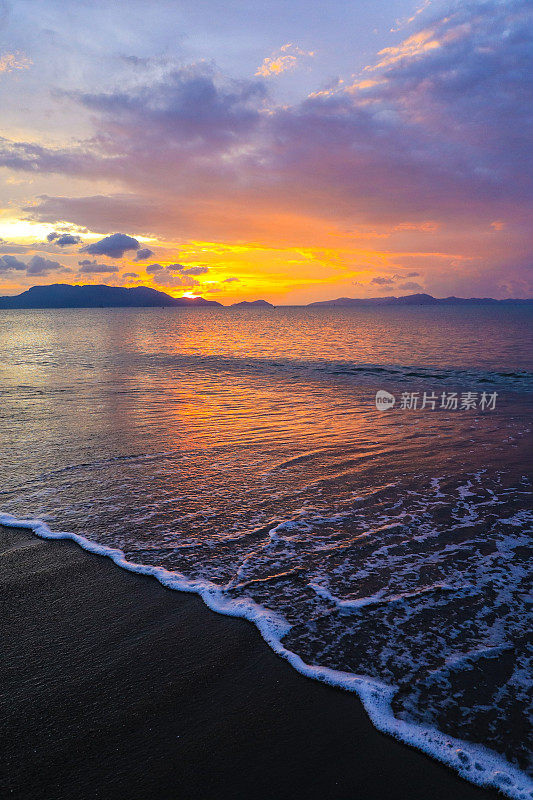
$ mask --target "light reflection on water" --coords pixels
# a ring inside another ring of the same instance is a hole
[[[90,539],[120,547],[135,561],[163,565],[189,576],[209,579],[233,594],[247,596],[291,621],[290,646],[308,661],[374,675],[398,686],[397,716],[433,724],[482,742],[524,763],[523,742],[505,732],[507,720],[523,714],[523,535],[531,521],[524,516],[531,381],[531,313],[524,308],[458,308],[345,311],[282,309],[252,311],[214,310],[86,310],[1,312],[0,316],[1,390],[0,426],[5,473],[0,509],[18,516],[46,518],[51,528],[83,533]],[[392,391],[499,391],[496,411],[376,411],[373,398],[378,387]],[[449,660],[484,646],[490,655],[502,647],[514,659],[503,676],[487,668],[482,699],[460,683],[471,665],[446,678],[449,691],[436,688],[434,676]],[[407,596],[402,600],[351,613],[337,603],[376,596]]]

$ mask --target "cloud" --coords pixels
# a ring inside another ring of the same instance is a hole
[[[39,255],[34,255],[27,264],[26,271],[27,275],[45,275],[51,272],[59,271],[60,272],[71,272],[71,270],[58,262],[47,259]]]
[[[127,273],[123,273],[122,278],[126,279],[137,280],[141,277],[137,273],[131,272],[125,272]]]
[[[180,267],[178,271],[185,275],[196,276],[205,274],[209,272],[209,268],[204,266],[184,267],[180,265],[170,265],[176,267]]]
[[[170,273],[177,273],[186,276],[197,276],[205,274],[209,272],[209,268],[204,266],[197,266],[187,267],[179,263],[175,263],[164,266],[158,263],[153,263],[145,267],[145,271],[149,274],[158,274],[164,271]]]
[[[0,56],[0,73],[7,72],[11,72],[15,70],[27,69],[34,63],[25,55],[19,52],[14,52],[12,53],[6,53]]]
[[[39,255],[35,255],[30,258],[29,262],[25,263],[11,255],[0,256],[0,272],[5,272],[9,270],[25,271],[27,275],[45,275],[51,272],[71,273],[71,270],[58,262],[47,259]]]
[[[169,288],[176,288],[181,287],[186,288],[190,288],[201,285],[194,277],[178,275],[173,275],[165,270],[161,272],[157,272],[154,276],[154,281],[157,285]]]
[[[23,206],[22,211],[26,213],[29,218],[52,224],[67,217],[70,221],[83,220],[81,225],[91,230],[97,230],[105,232],[114,230],[118,227],[142,228],[150,218],[149,209],[151,208],[154,215],[154,220],[160,218],[165,219],[165,207],[161,201],[153,199],[148,205],[145,196],[132,193],[122,193],[111,195],[94,195],[82,197],[55,197],[44,194],[39,196],[37,204]]]
[[[134,261],[139,261],[147,259],[153,256],[154,252],[147,248],[141,248],[137,250],[137,251],[134,257]]]
[[[368,288],[374,286],[383,289],[398,288],[404,290],[422,290],[423,287],[418,283],[409,281],[398,284],[398,280],[405,281],[406,277],[418,276],[421,273],[413,272],[402,274],[395,274],[391,276],[375,276],[367,283],[356,281],[352,281],[353,285]]]
[[[200,153],[214,154],[237,143],[236,137],[240,138],[254,127],[260,119],[259,109],[266,96],[266,90],[260,81],[234,81],[223,79],[209,64],[201,63],[169,71],[163,78],[128,91],[122,90],[106,94],[72,93],[68,96],[101,117],[102,121],[115,129],[115,134],[104,146],[109,155],[121,161],[117,146],[124,147],[123,154],[136,150],[139,167],[148,158],[151,163],[159,161],[161,169],[168,169],[167,155],[173,150],[175,160],[187,159],[187,163]],[[167,137],[166,147],[161,137]],[[159,157],[156,148],[162,146]],[[153,146],[146,151],[148,142]]]
[[[102,239],[97,242],[87,245],[80,250],[94,255],[104,255],[116,259],[123,257],[124,253],[131,250],[138,250],[140,246],[138,241],[132,237],[122,233],[116,233]]]
[[[115,265],[111,265],[100,263],[95,260],[90,260],[86,259],[84,260],[78,261],[78,265],[81,267],[80,272],[83,273],[91,273],[95,274],[104,273],[119,273],[119,267]]]
[[[373,73],[378,79],[366,90],[340,88],[309,98],[293,106],[272,108],[263,114],[267,93],[260,81],[227,81],[205,63],[172,70],[162,79],[147,78],[146,83],[108,93],[71,93],[67,96],[92,112],[96,128],[94,142],[70,149],[52,150],[21,142],[3,142],[1,162],[14,168],[117,178],[145,195],[144,213],[168,193],[177,217],[194,212],[200,197],[204,205],[220,197],[226,189],[247,214],[255,202],[259,214],[282,203],[288,209],[324,215],[333,206],[340,217],[402,222],[410,215],[413,226],[427,221],[428,207],[434,217],[461,219],[465,203],[471,215],[497,217],[502,203],[518,204],[532,194],[524,164],[528,159],[531,86],[528,51],[530,30],[525,0],[487,0],[483,3],[464,2],[414,35],[424,44],[431,29],[440,47],[413,51],[406,43],[407,56],[380,65]],[[100,220],[106,221],[106,201],[101,199]],[[174,192],[177,179],[182,189],[178,198]],[[72,199],[73,209],[82,201]]]
[[[66,233],[61,234],[57,232],[50,232],[46,238],[48,242],[52,242],[56,245],[62,247],[79,244],[83,241],[79,235],[74,235]]]
[[[399,288],[403,290],[412,290],[416,291],[418,290],[422,290],[423,288],[419,283],[415,282],[407,282],[399,285]]]
[[[26,270],[26,264],[18,259],[12,255],[4,255],[0,257],[0,272],[4,272],[10,270],[18,270],[16,271]]]
[[[265,58],[260,66],[255,73],[256,76],[267,78],[274,76],[295,68],[299,60],[303,57],[312,57],[315,55],[314,51],[306,51],[292,43],[287,43],[281,47],[278,51]]]
[[[396,64],[404,59],[410,59],[427,53],[428,51],[440,48],[441,44],[435,36],[435,30],[427,29],[418,32],[407,39],[398,46],[385,48],[379,52],[379,55],[384,57],[376,65],[366,68],[372,71],[389,67]]]
[[[240,282],[240,279],[237,277],[229,277],[225,279],[221,282],[223,283]]]
[[[396,27],[392,28],[391,31],[395,32],[407,26],[411,23],[415,21],[416,17],[424,12],[428,8],[432,1],[433,0],[424,0],[421,6],[420,6],[414,11],[412,15],[404,19],[398,20],[396,22]]]

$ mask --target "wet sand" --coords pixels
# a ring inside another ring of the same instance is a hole
[[[0,528],[1,659],[0,664],[0,774],[1,796],[26,800],[184,800],[325,799],[340,800],[495,800],[497,793],[469,785],[442,765],[374,730],[356,696],[301,676],[268,648],[250,622],[214,614],[195,596],[164,589],[155,579],[122,570],[104,557],[89,554],[70,541],[42,541],[26,530]]]

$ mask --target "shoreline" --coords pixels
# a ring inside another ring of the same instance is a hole
[[[167,589],[151,576],[121,569],[108,558],[83,551],[74,541],[42,539],[24,527],[1,527],[4,664],[0,674],[5,691],[0,717],[6,749],[2,762],[7,769],[8,796],[26,800],[30,798],[140,798],[317,798],[377,800],[497,798],[497,791],[476,787],[424,754],[376,730],[356,695],[302,675],[270,649],[249,621],[212,612],[197,595]]]

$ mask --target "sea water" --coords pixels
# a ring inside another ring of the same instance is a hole
[[[3,469],[0,522],[29,525],[42,536],[68,536],[134,570],[152,573],[167,586],[199,593],[212,609],[254,620],[266,641],[301,672],[357,692],[376,726],[449,764],[474,783],[495,786],[513,798],[533,797],[528,752],[531,665],[528,659],[528,561],[532,516],[530,508],[532,313],[526,306],[335,309],[121,309],[0,312],[0,429]],[[374,396],[382,389],[395,398],[388,411],[377,410]]]

